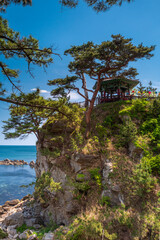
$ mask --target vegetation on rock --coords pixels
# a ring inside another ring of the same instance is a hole
[[[5,232],[0,228],[0,239],[4,239],[7,238],[8,234]]]
[[[34,197],[43,204],[47,202],[47,196],[50,192],[52,195],[52,193],[57,191],[61,189],[61,183],[59,183],[55,182],[51,176],[51,174],[49,172],[47,173],[44,172],[39,179],[38,177],[35,184],[35,188]]]

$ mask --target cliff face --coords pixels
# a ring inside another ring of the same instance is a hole
[[[67,225],[71,223],[76,215],[81,212],[86,210],[88,206],[90,206],[95,203],[95,198],[99,195],[96,201],[101,198],[108,197],[110,200],[111,205],[118,205],[122,203],[124,199],[119,186],[115,184],[113,184],[109,176],[113,171],[112,166],[112,162],[108,159],[99,155],[92,155],[80,153],[73,153],[68,159],[64,156],[57,158],[56,159],[50,156],[43,156],[41,146],[37,143],[37,157],[36,168],[35,168],[37,177],[40,178],[42,174],[50,172],[51,176],[56,183],[60,183],[61,187],[60,191],[47,192],[45,188],[45,202],[41,215],[44,220],[46,224],[52,221],[59,225]],[[96,180],[96,176],[92,176],[92,171],[96,171],[97,176],[99,176],[101,180],[103,185],[97,186]],[[47,147],[47,144],[44,145]]]
[[[160,101],[154,102],[150,102],[143,99],[127,103],[119,102],[108,104],[103,104],[95,108],[92,115],[92,125],[90,135],[88,139],[84,138],[85,124],[82,120],[79,125],[73,124],[71,120],[68,123],[66,119],[60,119],[42,127],[42,136],[41,140],[37,145],[37,160],[35,166],[37,178],[35,186],[34,199],[28,208],[28,203],[20,210],[24,223],[28,226],[43,224],[53,226],[56,224],[61,227],[49,235],[44,240],[48,239],[61,240],[99,240],[103,239],[134,240],[140,239],[145,240],[159,240],[159,235],[160,223],[159,219],[160,203],[160,153],[159,148],[160,134],[160,120],[159,116],[160,108]],[[9,229],[7,225],[8,221],[4,221],[3,229]]]
[[[64,238],[57,239],[74,239],[73,236],[80,236],[75,239],[130,239],[158,239],[158,230],[160,226],[157,214],[159,204],[160,188],[158,183],[159,159],[160,159],[158,142],[160,138],[158,134],[160,124],[157,106],[160,106],[160,102],[149,102],[143,99],[132,102],[119,102],[112,104],[105,104],[97,107],[92,114],[92,125],[89,139],[84,138],[85,123],[81,122],[77,132],[74,126],[69,126],[61,120],[45,127],[47,130],[47,134],[43,136],[43,142],[37,144],[37,151],[36,174],[39,180],[36,184],[35,191],[42,193],[35,195],[42,207],[41,216],[45,224],[52,222],[62,225],[69,225],[70,232],[64,234]],[[156,130],[156,132],[152,126],[154,122]],[[153,218],[152,224],[148,219]],[[76,216],[78,216],[77,220],[73,221]],[[106,228],[108,232],[103,229]]]
[[[45,223],[46,223],[52,220],[53,222],[58,224],[59,225],[68,225],[70,222],[72,216],[77,214],[79,209],[79,205],[77,200],[74,199],[73,192],[73,187],[68,184],[67,174],[65,170],[64,169],[64,164],[63,160],[57,159],[56,159],[42,155],[40,146],[37,143],[37,154],[36,171],[36,175],[40,178],[43,173],[47,173],[49,172],[51,173],[51,177],[53,178],[55,182],[60,183],[61,187],[61,190],[56,192],[46,192],[45,198],[46,202],[42,212],[41,211],[41,215],[43,218]],[[73,170],[67,166],[67,167],[68,172]]]

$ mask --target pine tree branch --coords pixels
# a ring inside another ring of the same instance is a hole
[[[0,61],[0,66],[4,74],[12,85],[19,91],[22,93],[23,93],[13,82],[8,74],[5,69],[2,63]]]

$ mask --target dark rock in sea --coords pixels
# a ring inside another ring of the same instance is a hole
[[[34,168],[35,166],[35,162],[33,161],[32,160],[29,164],[30,167]]]
[[[12,165],[17,166],[24,165],[28,165],[28,163],[26,161],[22,160],[14,160],[6,159],[2,161],[0,161],[0,165],[7,165],[5,166]]]

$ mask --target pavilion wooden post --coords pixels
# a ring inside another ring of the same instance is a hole
[[[118,99],[120,99],[120,90],[119,86],[117,91],[118,95]]]
[[[105,90],[104,93],[104,101],[105,103],[106,94]]]
[[[112,90],[110,90],[110,91],[111,101],[112,99]]]
[[[130,89],[128,84],[128,91],[130,97]]]

